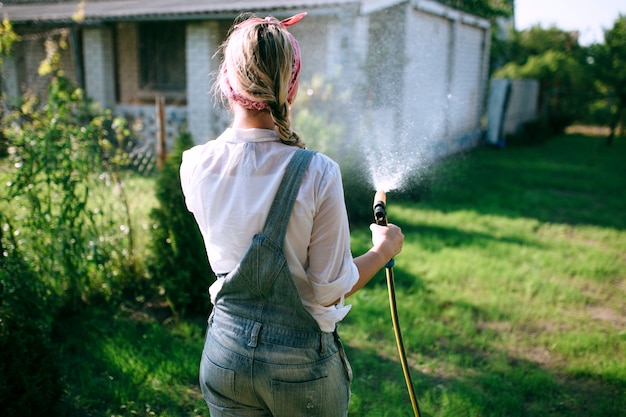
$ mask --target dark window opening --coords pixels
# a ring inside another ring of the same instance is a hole
[[[140,88],[153,91],[186,91],[185,22],[146,22],[139,25]]]

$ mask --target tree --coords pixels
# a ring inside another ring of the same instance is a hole
[[[209,300],[206,290],[211,283],[214,275],[210,268],[202,236],[193,216],[187,209],[181,187],[179,171],[183,152],[193,146],[194,142],[190,132],[181,132],[175,140],[174,146],[156,180],[156,195],[159,205],[151,210],[150,216],[154,223],[150,246],[151,252],[148,267],[153,283],[158,286],[173,313],[177,316],[189,313],[205,313],[209,307]]]
[[[587,69],[586,56],[586,50],[579,45],[576,34],[564,31],[554,27],[544,29],[539,26],[534,26],[528,30],[520,32],[514,32],[511,38],[507,43],[504,53],[508,63],[494,72],[494,77],[519,79],[520,78],[530,78],[537,79],[540,83],[540,103],[542,116],[552,131],[557,132],[562,131],[568,124],[584,116],[586,107],[591,97],[590,93],[593,89],[593,81]]]
[[[605,44],[594,44],[590,49],[590,55],[594,74],[601,85],[606,91],[610,97],[614,98],[614,104],[610,106],[611,113],[609,125],[610,131],[606,141],[607,146],[611,145],[615,135],[615,131],[626,106],[626,15],[620,15],[611,29],[605,31]]]
[[[585,55],[585,51],[578,43],[576,32],[563,31],[555,26],[544,28],[539,25],[535,25],[528,29],[523,31],[512,31],[506,45],[503,49],[504,59],[507,62],[512,62],[523,66],[531,56],[541,55],[549,51],[559,51],[580,59]]]
[[[479,16],[486,18],[493,21],[498,17],[510,17],[513,13],[513,6],[514,0],[439,0],[439,2],[454,8],[460,10]]]

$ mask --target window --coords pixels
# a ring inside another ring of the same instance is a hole
[[[151,91],[176,92],[183,92],[186,88],[185,22],[145,22],[139,24],[139,50],[140,72],[140,88]]]

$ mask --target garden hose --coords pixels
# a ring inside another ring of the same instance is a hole
[[[392,322],[402,367],[411,402],[415,417],[420,417],[419,407],[415,393],[409,367],[407,361],[406,355],[399,323],[395,291],[395,287],[393,273],[394,260],[392,258],[385,266],[386,275],[389,297]],[[376,224],[383,226],[387,226],[386,203],[386,195],[384,191],[377,191],[374,200],[373,210]]]

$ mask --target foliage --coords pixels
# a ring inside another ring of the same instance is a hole
[[[439,0],[439,2],[449,6],[466,12],[472,14],[489,19],[494,19],[498,17],[508,17],[513,14],[514,0]]]
[[[46,102],[42,103],[34,96],[24,96],[15,108],[3,107],[2,124],[2,144],[9,157],[1,161],[4,168],[0,220],[0,349],[5,353],[0,361],[0,409],[8,416],[56,414],[58,403],[64,388],[51,334],[54,324],[65,315],[98,298],[109,298],[128,284],[125,280],[138,274],[132,254],[132,242],[129,222],[120,230],[118,212],[129,214],[126,206],[108,207],[102,202],[113,191],[122,203],[126,202],[118,172],[126,159],[121,147],[128,134],[123,122],[98,109],[85,99],[83,91],[75,88],[62,74],[57,50],[51,48],[44,70],[51,78]],[[0,49],[7,54],[11,43],[17,39],[12,33],[10,24],[5,21],[0,29]]]
[[[11,321],[11,325],[5,325],[3,330],[8,332],[0,336],[0,348],[3,353],[3,357],[0,361],[0,404],[4,416],[13,417],[47,415],[56,409],[62,393],[61,374],[50,346],[47,335],[27,320],[22,326],[16,326],[16,321]]]
[[[35,98],[30,98],[6,117],[4,132],[10,142],[10,159],[14,168],[9,184],[8,194],[15,211],[15,217],[7,220],[14,225],[16,234],[20,236],[18,243],[34,273],[50,287],[49,299],[61,302],[74,303],[79,300],[86,300],[94,293],[111,296],[112,286],[124,279],[124,271],[133,260],[129,224],[117,228],[107,208],[99,205],[98,185],[110,185],[109,191],[117,191],[121,202],[126,201],[117,171],[124,162],[124,155],[117,144],[124,140],[125,129],[123,120],[113,118],[109,113],[97,113],[84,97],[82,90],[76,89],[64,77],[54,77],[50,85],[48,101],[42,106],[37,106]]]
[[[549,51],[559,51],[575,57],[577,60],[586,56],[584,48],[579,45],[575,34],[560,29],[554,26],[544,28],[539,25],[535,25],[528,29],[523,31],[512,31],[508,34],[508,38],[504,52],[506,62],[511,62],[520,65],[524,65],[531,56],[536,56],[541,55]]]
[[[606,144],[611,143],[620,122],[624,123],[624,108],[626,101],[626,75],[624,71],[626,64],[626,16],[619,16],[611,29],[605,31],[605,43],[582,47],[577,43],[577,34],[563,31],[553,26],[547,29],[537,26],[521,32],[512,31],[507,41],[501,41],[493,45],[501,61],[509,62],[504,67],[494,72],[494,77],[536,77],[541,83],[541,94],[542,116],[555,132],[561,131],[564,127],[574,121],[590,124],[608,125],[611,129]]]
[[[2,68],[3,61],[3,57],[10,56],[13,44],[21,38],[13,31],[12,23],[5,17],[0,24],[0,68]]]
[[[513,63],[509,63],[495,73],[495,77],[519,79],[524,78],[533,78],[539,80],[541,87],[540,100],[542,104],[542,111],[554,125],[553,132],[560,132],[569,124],[584,114],[584,105],[588,100],[589,85],[590,79],[585,76],[585,70],[582,64],[570,55],[556,50],[549,50],[539,55],[531,55],[526,62],[521,66]]]
[[[3,133],[9,142],[9,158],[12,168],[10,172],[7,191],[12,210],[5,220],[19,237],[16,251],[28,264],[33,273],[45,288],[39,301],[47,308],[49,316],[54,316],[58,308],[76,305],[78,301],[88,301],[92,296],[109,297],[128,283],[129,276],[137,272],[133,254],[132,233],[123,185],[119,177],[120,168],[128,163],[123,147],[130,137],[124,119],[113,117],[110,112],[101,110],[86,98],[83,90],[76,88],[62,73],[59,48],[65,47],[63,34],[56,44],[51,38],[46,43],[47,55],[41,66],[42,75],[49,75],[50,79],[46,101],[42,103],[33,95],[25,95],[18,104],[3,116]],[[117,194],[118,206],[106,207],[103,202],[110,192]],[[117,213],[125,213],[126,219],[120,219]]]
[[[554,27],[543,29],[539,26],[535,26],[527,31],[521,32],[514,32],[504,55],[508,58],[508,63],[494,72],[493,76],[497,78],[534,78],[540,82],[540,106],[541,116],[554,133],[562,132],[567,125],[586,116],[586,108],[592,97],[593,87],[593,81],[589,72],[585,53],[571,33],[565,32]]]
[[[62,394],[61,375],[53,354],[49,338],[51,319],[40,301],[46,289],[17,252],[18,245],[14,237],[13,230],[2,220],[5,227],[0,229],[0,349],[3,353],[0,363],[0,408],[6,417],[16,417],[28,415],[43,415],[54,411]]]
[[[3,57],[10,56],[12,51],[12,47],[14,43],[20,39],[18,35],[13,31],[12,25],[9,20],[5,18],[0,25],[0,70],[2,70],[3,64]],[[7,149],[6,139],[0,131],[0,157],[6,156],[6,147]],[[1,101],[6,100],[2,96]]]
[[[206,313],[208,309],[208,298],[206,290],[211,281],[212,273],[209,265],[203,240],[193,215],[187,210],[181,188],[179,171],[183,152],[194,144],[192,137],[188,132],[182,132],[176,139],[174,146],[156,180],[156,194],[159,204],[151,211],[150,216],[154,223],[150,247],[151,253],[148,267],[153,283],[158,286],[173,312],[177,314],[194,313]]]
[[[611,114],[609,124],[611,132],[607,140],[607,144],[611,143],[615,134],[615,130],[626,107],[626,15],[621,15],[614,23],[613,27],[605,32],[605,43],[592,45],[590,52],[593,73],[598,80],[602,88],[608,95],[614,99],[614,103],[608,103],[609,111]]]
[[[364,224],[369,224],[373,222],[373,216],[372,205],[375,192],[373,187],[370,183],[369,176],[367,169],[359,159],[353,159],[348,163],[342,165],[342,175],[347,213],[349,221],[351,226],[360,226]]]

